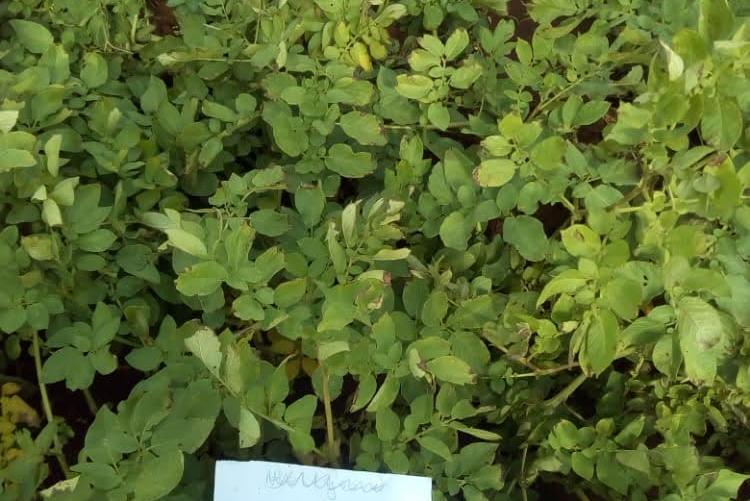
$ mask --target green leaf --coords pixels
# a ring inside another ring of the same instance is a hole
[[[163,102],[167,101],[167,90],[164,81],[160,78],[151,75],[146,91],[142,94],[140,99],[141,107],[145,113],[155,113]]]
[[[318,346],[318,360],[322,362],[331,357],[339,353],[346,352],[350,351],[349,343],[346,341],[332,341],[323,343]]]
[[[594,475],[594,461],[583,452],[578,451],[574,451],[571,456],[571,464],[573,471],[581,477],[588,481],[591,481]]]
[[[584,347],[585,351],[585,357],[580,361],[587,369],[592,371],[596,375],[600,374],[609,367],[616,357],[619,334],[619,326],[616,318],[614,314],[608,310],[599,310],[594,312],[593,320],[586,334]]]
[[[21,19],[12,19],[8,22],[15,32],[18,40],[28,51],[36,54],[40,54],[46,51],[54,42],[53,36],[47,28],[35,22]]]
[[[36,160],[30,151],[12,148],[7,148],[5,149],[0,149],[0,173],[8,171],[12,169],[30,167],[36,165]]]
[[[176,248],[190,255],[198,257],[208,257],[208,252],[204,243],[196,236],[182,229],[176,228],[171,228],[165,230],[169,243]]]
[[[574,424],[567,420],[562,420],[556,424],[553,431],[556,439],[562,448],[569,450],[574,449],[578,446],[580,439],[580,435],[578,430]]]
[[[702,36],[709,42],[728,39],[731,35],[734,23],[734,16],[727,0],[700,0],[700,13],[698,23],[699,30]]]
[[[399,379],[389,375],[385,380],[372,398],[366,410],[371,413],[376,412],[380,409],[388,407],[391,405],[398,395],[400,387],[400,381]]]
[[[517,39],[515,48],[518,58],[519,62],[524,66],[530,66],[532,62],[533,58],[533,51],[531,46],[526,40],[522,39]]]
[[[548,246],[548,241],[542,223],[538,219],[528,216],[518,216],[505,219],[503,225],[503,239],[516,248],[521,256],[530,261],[539,261],[543,260],[547,252]]]
[[[270,105],[265,105],[263,113],[263,117],[272,127],[273,136],[276,143],[283,152],[292,157],[297,157],[306,151],[309,145],[309,140],[307,129],[303,120],[298,117],[291,116],[288,111],[284,112],[275,112],[267,111],[273,109]]]
[[[214,261],[207,261],[195,265],[189,268],[178,276],[176,283],[177,290],[187,296],[207,296],[215,292],[228,277],[227,272],[224,267]]]
[[[432,124],[440,130],[446,130],[450,126],[451,122],[450,112],[447,107],[440,103],[435,102],[430,104],[427,111],[427,115],[430,122]]]
[[[428,34],[423,35],[417,42],[429,52],[436,57],[442,57],[445,53],[445,47],[441,41],[435,36]]]
[[[234,313],[234,315],[242,320],[248,321],[252,320],[261,321],[265,318],[265,313],[260,303],[249,294],[243,294],[233,301],[232,306]]]
[[[684,71],[684,61],[671,47],[662,41],[660,43],[666,54],[669,79],[671,81],[678,80],[682,75]]]
[[[447,294],[442,291],[433,291],[425,302],[422,309],[421,318],[425,325],[434,326],[440,325],[448,310],[449,300]]]
[[[286,233],[289,229],[288,219],[287,215],[271,209],[261,209],[250,214],[249,221],[252,227],[260,234],[272,237],[277,237]]]
[[[445,44],[445,56],[448,61],[451,61],[458,57],[468,45],[470,40],[468,33],[465,29],[459,28],[452,33]]]
[[[306,227],[310,228],[316,225],[320,220],[326,203],[324,194],[319,185],[314,187],[301,187],[296,190],[294,194],[294,201],[295,207],[299,213]]]
[[[311,427],[313,415],[318,405],[318,399],[313,395],[308,394],[295,401],[287,407],[284,413],[284,420],[293,427],[308,433]]]
[[[601,250],[601,241],[599,235],[587,226],[580,224],[576,224],[567,228],[561,232],[562,241],[567,251],[573,256],[578,257],[594,258]]]
[[[62,142],[62,135],[58,134],[53,134],[45,144],[44,149],[47,165],[47,169],[52,176],[57,177],[59,171],[60,161],[59,155]]]
[[[378,437],[381,441],[389,442],[397,438],[400,431],[401,422],[398,415],[390,408],[386,407],[378,410],[375,416],[375,426]]]
[[[151,371],[157,368],[162,361],[162,354],[160,349],[154,346],[148,346],[146,347],[136,348],[126,355],[125,359],[132,367],[143,372]]]
[[[496,433],[485,430],[467,426],[457,421],[454,421],[450,423],[451,428],[466,434],[472,436],[481,440],[492,441],[498,441],[502,439],[502,436]]]
[[[621,318],[625,320],[633,320],[638,314],[642,300],[642,289],[641,284],[634,280],[628,278],[618,277],[608,282],[605,291],[605,297],[611,309]]]
[[[222,358],[220,342],[215,333],[210,328],[202,328],[197,330],[194,334],[185,340],[185,345],[189,351],[199,359],[209,371],[213,375],[218,378],[220,377],[220,370]]]
[[[237,120],[237,115],[233,110],[221,104],[209,101],[203,101],[201,109],[204,115],[226,122],[233,122]]]
[[[484,187],[499,187],[504,185],[514,178],[517,166],[512,160],[506,159],[490,159],[482,161],[478,167],[473,171],[473,177],[479,186]]]
[[[449,324],[461,328],[477,328],[482,326],[486,323],[497,319],[499,312],[491,295],[487,294],[463,301],[459,305],[449,319]]]
[[[701,121],[701,134],[704,140],[718,149],[726,150],[732,148],[739,139],[743,129],[743,117],[741,111],[733,98],[723,96],[707,97],[704,107],[704,111]]]
[[[603,484],[613,489],[621,495],[626,495],[628,487],[628,477],[623,474],[622,466],[615,461],[612,453],[604,452],[597,455],[596,464],[596,476]]]
[[[85,54],[83,66],[81,72],[81,80],[91,89],[99,87],[108,81],[108,66],[105,58],[98,53],[93,52]]]
[[[471,228],[469,223],[460,211],[454,211],[444,219],[440,226],[439,232],[442,242],[448,247],[458,250],[465,250],[467,247],[467,243],[471,233]]]
[[[372,258],[376,261],[393,261],[405,259],[410,255],[410,249],[406,248],[402,248],[400,249],[380,249]]]
[[[55,201],[51,199],[47,199],[43,201],[42,220],[50,226],[59,226],[63,224],[62,214],[59,207]]]
[[[615,458],[617,462],[629,468],[648,475],[650,474],[650,465],[647,453],[645,450],[623,450],[615,453]]]
[[[530,158],[533,163],[542,169],[551,171],[560,168],[562,163],[565,152],[567,148],[567,144],[565,140],[558,136],[552,136],[542,141],[534,147],[531,153]]]
[[[19,110],[2,110],[0,113],[0,132],[6,134],[12,130],[16,125],[19,114]]]
[[[677,326],[680,344],[680,350],[683,356],[687,375],[693,382],[708,384],[712,383],[716,375],[717,369],[717,356],[716,349],[720,347],[723,337],[723,323],[717,311],[708,303],[697,297],[685,297],[679,301]]]
[[[458,385],[468,384],[474,382],[474,375],[469,365],[461,359],[457,357],[448,355],[436,358],[426,363],[427,369],[438,379],[442,381]]]
[[[345,133],[361,144],[366,145],[376,145],[381,146],[386,144],[386,139],[382,130],[382,123],[374,115],[357,111],[352,111],[341,116],[340,120],[340,124]]]
[[[27,320],[27,311],[21,306],[15,306],[0,312],[0,330],[7,333],[11,333],[16,331],[22,327]]]
[[[45,261],[55,259],[57,256],[57,248],[56,244],[50,235],[42,234],[36,234],[22,237],[21,242],[23,248],[28,255],[33,259],[40,261]]]
[[[598,209],[603,209],[615,204],[623,198],[622,192],[608,185],[599,185],[588,192],[585,197],[585,202],[586,206],[589,210]]]
[[[105,229],[97,229],[90,233],[78,237],[76,243],[81,250],[96,253],[103,252],[109,249],[117,239],[117,236],[109,230]]]
[[[239,429],[239,448],[246,448],[254,446],[260,439],[261,433],[260,426],[254,414],[249,410],[243,407],[240,408]]]
[[[396,91],[403,96],[412,99],[422,99],[432,90],[433,84],[431,79],[422,75],[399,75],[397,78]]]
[[[464,90],[469,89],[474,82],[479,79],[483,71],[482,65],[475,61],[471,61],[456,69],[451,76],[449,80],[450,85],[455,88]]]
[[[133,483],[135,498],[144,501],[152,501],[164,498],[168,494],[177,487],[183,477],[184,461],[183,453],[175,448],[161,453],[158,457],[150,455],[140,464],[140,471]]]
[[[582,126],[594,124],[596,122],[606,115],[610,108],[610,103],[606,101],[590,101],[585,103],[578,109],[574,119],[572,125],[577,126]]]
[[[713,481],[707,489],[700,495],[703,500],[710,501],[718,501],[728,499],[735,499],[741,486],[750,476],[745,474],[737,473],[727,469],[721,469],[718,473]]]
[[[290,281],[281,283],[277,287],[274,294],[274,301],[280,308],[287,308],[299,302],[305,295],[307,288],[307,281],[304,277]]]
[[[97,304],[92,316],[93,348],[97,348],[104,347],[112,341],[117,333],[120,326],[121,318],[120,312],[116,308],[107,306],[101,302]]]
[[[372,173],[375,171],[376,165],[369,152],[354,152],[347,144],[336,144],[329,149],[325,162],[326,167],[332,171],[349,178],[360,178]]]
[[[422,448],[436,455],[449,462],[452,461],[452,455],[450,450],[446,444],[438,439],[430,436],[422,436],[417,438],[417,441]]]

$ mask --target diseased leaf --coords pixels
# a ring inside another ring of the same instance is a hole
[[[721,96],[717,96],[706,100],[704,107],[704,112],[701,122],[701,134],[706,141],[717,148],[726,150],[732,147],[737,141],[742,133],[743,123],[743,116],[738,106],[732,98]]]
[[[677,323],[679,338],[680,350],[684,359],[686,373],[690,379],[697,383],[709,384],[715,379],[717,368],[717,357],[716,348],[720,347],[724,333],[723,324],[716,310],[708,303],[697,297],[685,297],[679,302]]]
[[[207,328],[201,328],[194,333],[191,337],[185,339],[185,346],[202,362],[209,372],[218,378],[222,359],[220,344],[218,338],[214,332]]]
[[[206,296],[215,292],[228,277],[227,272],[220,264],[214,261],[207,261],[195,265],[189,268],[178,276],[176,283],[177,290],[188,296]]]
[[[386,143],[386,139],[382,131],[380,122],[374,115],[356,111],[352,111],[344,115],[340,118],[340,124],[345,133],[361,144],[366,145],[378,145],[382,146]]]

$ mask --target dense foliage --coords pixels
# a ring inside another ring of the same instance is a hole
[[[0,5],[0,334],[3,341],[0,497],[10,500],[32,500],[38,490],[56,500],[210,499],[213,460],[258,458],[431,476],[436,499],[507,500],[561,499],[563,490],[581,499],[733,500],[750,469],[750,194],[750,2],[738,0],[431,0],[5,0]]]

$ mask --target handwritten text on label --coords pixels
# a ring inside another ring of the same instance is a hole
[[[243,462],[229,461],[218,461],[216,469],[214,501],[323,501],[431,501],[431,482],[429,478],[400,475],[353,471],[256,461]]]

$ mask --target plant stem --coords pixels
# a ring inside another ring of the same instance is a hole
[[[556,407],[564,403],[570,396],[587,378],[586,374],[581,373],[556,395],[544,402],[544,407]]]
[[[89,389],[87,388],[82,390],[83,392],[86,403],[91,413],[95,416],[98,412],[98,406]]]
[[[45,384],[42,379],[42,370],[41,355],[38,335],[35,329],[32,333],[32,347],[38,384],[40,391],[42,406],[45,416],[49,424],[55,424],[54,417]],[[65,477],[70,478],[70,470],[66,459],[63,453],[57,430],[55,430],[54,439],[54,454]]]
[[[523,449],[522,453],[520,477],[519,484],[523,501],[528,501],[528,497],[526,489],[526,482],[525,475],[526,463],[528,448],[527,444]]]
[[[579,363],[575,362],[573,363],[564,365],[545,369],[539,368],[531,372],[518,374],[514,374],[509,377],[513,378],[517,378],[534,377],[545,376],[568,370],[579,367]]]
[[[417,128],[425,130],[440,130],[437,126],[429,124],[427,125],[403,125],[389,124],[385,124],[382,126],[384,129],[395,130],[413,130]],[[469,121],[460,121],[449,124],[446,129],[458,129],[463,128],[469,126]],[[337,125],[341,125],[338,122]]]
[[[114,339],[115,341],[128,346],[136,348],[140,348],[142,346],[131,340],[124,337],[125,336],[116,335]]]
[[[581,488],[576,488],[574,492],[575,492],[576,496],[582,501],[590,501],[590,499]]]
[[[333,424],[333,417],[329,386],[329,374],[325,367],[321,364],[321,368],[323,377],[323,386],[324,408],[325,414],[327,439],[326,443],[327,447],[327,453],[330,461],[338,460],[338,454],[336,450],[335,438]]]

